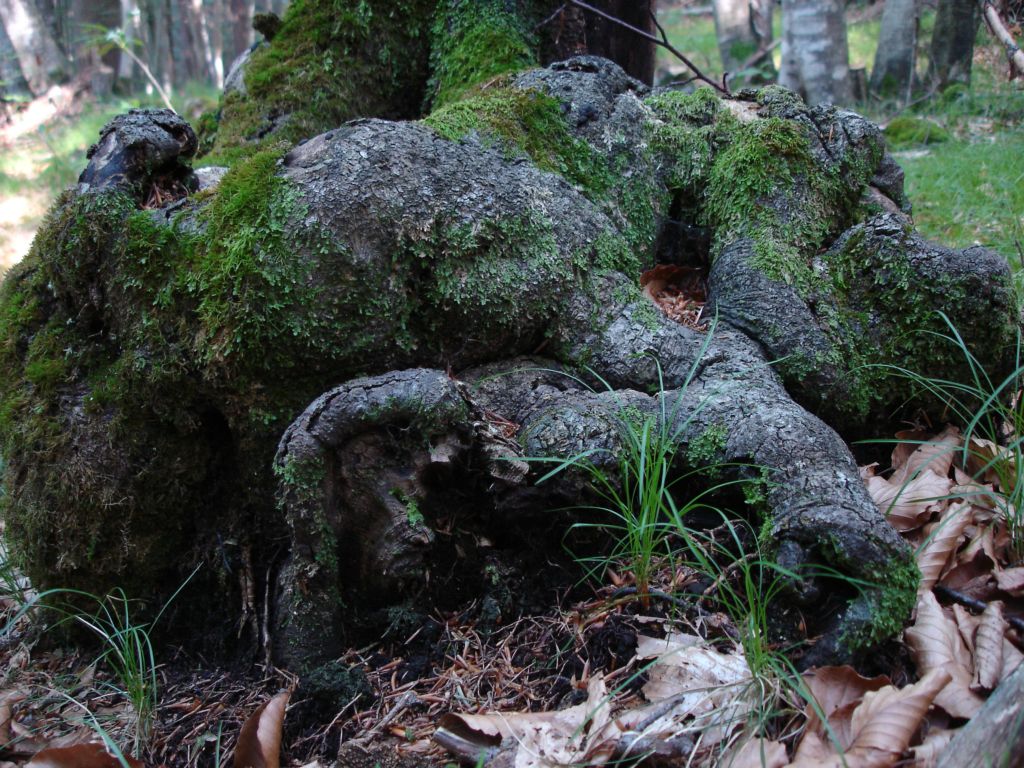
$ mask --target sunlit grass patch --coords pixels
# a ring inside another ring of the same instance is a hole
[[[957,139],[944,143],[940,149],[902,152],[896,155],[906,174],[906,187],[914,206],[914,220],[920,230],[928,237],[948,245],[966,247],[977,243],[995,249],[1011,260],[1015,267],[1021,268],[1021,244],[1024,239],[1024,130],[1002,132],[998,138]]]

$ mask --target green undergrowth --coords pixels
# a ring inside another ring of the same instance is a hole
[[[950,137],[945,128],[929,120],[910,116],[899,116],[889,121],[884,130],[887,142],[890,148],[898,149],[913,145],[937,144],[948,141]]]

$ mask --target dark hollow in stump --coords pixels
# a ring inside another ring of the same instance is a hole
[[[501,79],[435,110],[421,122],[354,120],[289,149],[262,144],[232,166],[215,187],[154,210],[139,210],[151,179],[104,166],[127,153],[113,125],[83,176],[90,183],[60,198],[25,262],[10,273],[1,295],[5,520],[14,547],[38,586],[124,587],[132,594],[169,595],[194,563],[204,559],[207,616],[236,606],[243,638],[271,644],[279,661],[304,669],[334,658],[364,611],[404,607],[461,579],[516,568],[523,551],[557,541],[570,520],[549,511],[578,501],[584,485],[574,472],[537,487],[536,457],[567,457],[592,449],[614,468],[623,411],[658,420],[670,401],[681,455],[695,464],[730,462],[740,476],[765,480],[767,530],[780,563],[794,570],[822,563],[864,584],[839,610],[804,663],[846,659],[899,631],[914,602],[917,574],[910,553],[869,499],[842,436],[888,431],[905,408],[935,408],[883,373],[886,363],[963,377],[955,359],[915,334],[943,328],[942,311],[994,375],[1005,369],[1018,321],[1007,263],[981,248],[957,253],[922,241],[903,213],[902,181],[874,125],[849,111],[808,107],[778,87],[723,100],[709,93],[652,92],[608,60],[584,56]],[[638,274],[658,258],[709,269],[708,332],[670,322],[639,291]],[[829,584],[810,577],[790,586],[790,601],[819,603]],[[152,111],[153,155],[165,166],[169,116]],[[174,162],[183,163],[194,145],[189,131]],[[592,391],[564,370],[604,383]]]

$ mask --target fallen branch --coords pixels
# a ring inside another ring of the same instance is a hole
[[[978,0],[988,26],[993,35],[1005,46],[1011,70],[1010,80],[1015,77],[1014,72],[1018,75],[1024,76],[1024,54],[1006,27],[995,6],[991,0]]]

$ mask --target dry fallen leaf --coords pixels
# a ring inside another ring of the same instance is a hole
[[[816,732],[823,740],[827,738],[826,728],[820,717],[823,714],[833,736],[841,742],[847,741],[850,729],[849,716],[852,712],[852,705],[859,703],[867,692],[878,690],[892,682],[885,676],[867,678],[860,675],[850,666],[823,667],[804,674],[804,679],[815,701],[816,707],[808,704],[805,710],[807,718],[807,730]]]
[[[897,432],[896,437],[899,441],[892,452],[892,464],[894,471],[890,480],[898,485],[926,470],[943,477],[948,476],[954,457],[964,442],[958,428],[951,425],[945,428],[940,435],[925,441],[926,433],[915,431]]]
[[[849,745],[839,744],[845,750],[842,756],[814,732],[807,733],[801,743],[794,761],[788,768],[890,768],[906,750],[935,697],[949,683],[950,675],[942,670],[934,670],[917,683],[898,690],[890,685],[866,694],[863,701],[853,712],[851,726],[853,740]]]
[[[481,753],[492,753],[504,744],[514,743],[515,747],[515,765],[519,768],[539,768],[543,766],[576,764],[589,751],[595,754],[590,764],[599,764],[604,749],[600,732],[610,723],[609,698],[601,675],[590,679],[587,702],[557,712],[495,713],[482,715],[448,714],[442,717],[434,737],[446,749],[474,761]]]
[[[909,768],[932,768],[937,765],[940,756],[956,734],[956,730],[944,729],[930,731],[927,736],[921,744],[913,748],[914,759]]]
[[[981,617],[974,639],[974,660],[975,670],[972,688],[977,691],[990,692],[1000,683],[1003,664],[1003,652],[1004,638],[1008,625],[1002,614],[1003,605],[999,600],[987,605]]]
[[[91,742],[72,746],[51,748],[40,751],[26,764],[25,768],[121,768],[122,764],[118,758],[108,752],[101,742]],[[133,768],[143,768],[143,764],[135,758],[124,756],[124,760]]]
[[[947,477],[941,476],[928,469],[924,469],[921,473],[906,480],[887,479],[876,476],[868,478],[867,487],[869,494],[876,505],[890,523],[899,531],[904,532],[918,527],[926,522],[932,513],[948,502],[949,493],[954,483]]]
[[[951,679],[935,699],[935,703],[954,717],[969,718],[976,714],[983,702],[970,688],[973,676],[972,660],[954,620],[944,612],[932,593],[928,592],[919,596],[914,624],[904,632],[905,641],[920,675],[926,675],[937,670],[947,672]]]
[[[1015,465],[1017,459],[1014,452],[987,439],[972,437],[969,443],[969,449],[966,469],[967,473],[979,482],[998,485],[1001,477],[1009,482],[1009,487],[998,489],[1005,494],[1013,493],[1013,481],[1015,473],[999,466],[1001,464]]]
[[[279,768],[281,739],[285,715],[290,692],[286,691],[277,694],[259,708],[243,723],[235,749],[233,764],[234,768]]]
[[[900,689],[890,686],[865,695],[863,704],[853,713],[853,729],[856,734],[850,752],[855,754],[858,750],[888,752],[896,758],[906,750],[913,736],[936,696],[945,689],[952,678],[946,670],[938,669],[929,672],[917,683]]]
[[[787,764],[788,760],[786,749],[782,743],[763,739],[749,739],[737,750],[726,754],[719,764],[731,768],[782,768]]]
[[[995,574],[996,582],[999,588],[1013,597],[1024,597],[1024,565],[1011,568],[1003,569],[996,569]]]
[[[918,590],[919,594],[929,592],[939,579],[950,560],[952,555],[957,549],[964,530],[971,521],[971,506],[963,501],[951,505],[931,532],[917,555],[917,564],[921,574],[921,579]]]

